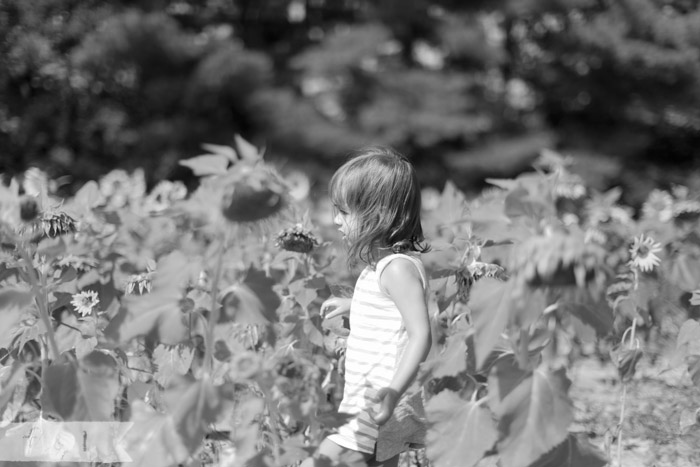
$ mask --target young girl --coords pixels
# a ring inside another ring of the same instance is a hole
[[[350,333],[347,340],[344,394],[338,412],[350,415],[349,421],[322,442],[314,458],[303,462],[302,467],[320,466],[340,462],[352,465],[397,466],[399,454],[411,443],[421,443],[425,428],[421,389],[414,382],[420,365],[425,359],[431,347],[431,330],[427,304],[427,277],[418,254],[428,249],[424,241],[420,219],[421,199],[416,173],[408,160],[391,149],[380,147],[370,147],[359,151],[335,173],[330,183],[330,194],[336,213],[334,221],[347,241],[349,265],[365,265],[357,281],[352,299],[332,297],[323,303],[320,311],[327,318],[349,313]]]

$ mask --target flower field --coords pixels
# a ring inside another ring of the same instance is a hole
[[[52,182],[36,169],[0,189],[0,443],[17,426],[56,428],[49,442],[19,448],[26,461],[85,460],[148,467],[176,465],[293,466],[311,453],[328,431],[344,421],[335,411],[342,392],[344,338],[348,332],[341,319],[323,322],[318,309],[326,297],[351,293],[352,279],[322,209],[306,198],[247,142],[237,137],[234,146],[204,145],[209,153],[181,162],[201,178],[199,186],[190,192],[178,182],[162,182],[148,191],[141,175],[116,171],[85,185],[70,200],[53,197]],[[449,182],[441,192],[425,191],[423,223],[433,249],[423,257],[431,278],[431,305],[439,335],[439,353],[424,363],[420,376],[429,391],[427,447],[404,456],[403,465],[526,467],[640,465],[626,459],[626,439],[639,436],[628,421],[638,416],[639,367],[649,376],[662,355],[689,392],[700,380],[700,277],[700,202],[682,186],[653,191],[638,212],[620,203],[621,191],[593,192],[570,169],[569,159],[545,150],[533,170],[513,179],[489,180],[492,187],[470,201]],[[670,437],[694,437],[697,403],[669,406]],[[581,376],[592,360],[606,364],[606,399],[591,397],[591,385]],[[87,426],[122,426],[121,437],[100,428],[76,438],[70,427],[79,422]],[[592,406],[604,415],[592,417]]]

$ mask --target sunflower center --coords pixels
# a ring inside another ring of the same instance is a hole
[[[639,257],[644,258],[648,256],[650,252],[650,250],[648,246],[644,244],[643,244],[638,247],[637,253]]]

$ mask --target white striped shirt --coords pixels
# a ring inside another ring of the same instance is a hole
[[[359,276],[353,294],[350,311],[350,333],[347,340],[345,367],[345,381],[343,398],[339,407],[339,412],[357,416],[339,428],[337,433],[328,438],[343,447],[370,454],[374,452],[378,432],[378,428],[369,415],[369,411],[378,412],[376,395],[379,389],[389,386],[408,342],[408,336],[400,312],[392,299],[380,287],[380,277],[385,267],[395,258],[407,258],[416,266],[420,274],[426,299],[428,291],[426,274],[421,261],[415,256],[404,254],[392,254],[381,259],[374,268],[366,267]],[[403,397],[407,397],[413,393],[409,390]]]

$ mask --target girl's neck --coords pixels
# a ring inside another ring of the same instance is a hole
[[[391,255],[396,254],[391,250],[393,249],[386,247],[388,248],[379,248],[376,250],[375,263],[373,267],[375,267],[377,263],[383,259],[384,258]]]

